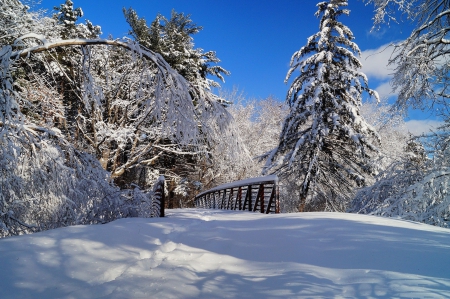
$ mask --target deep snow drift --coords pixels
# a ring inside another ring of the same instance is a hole
[[[363,215],[332,213],[314,213],[263,215],[258,213],[192,209],[167,210],[168,217],[147,219],[131,218],[118,220],[105,225],[77,226],[0,240],[0,298],[275,298],[328,297],[416,297],[441,298],[450,296],[450,230],[421,224]]]

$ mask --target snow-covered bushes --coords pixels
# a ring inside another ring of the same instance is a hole
[[[349,210],[351,212],[400,218],[444,227],[448,227],[450,218],[450,197],[448,193],[450,185],[450,170],[447,150],[438,146],[432,153],[432,158],[427,158],[424,147],[417,141],[411,140],[406,147],[405,156],[395,162],[378,176],[376,182],[371,186],[363,189],[358,192]]]
[[[2,126],[0,144],[0,237],[45,230],[68,225],[104,223],[123,217],[151,217],[159,214],[158,204],[154,199],[154,191],[143,192],[136,188],[132,190],[121,190],[113,184],[109,173],[102,168],[99,162],[94,156],[77,150],[63,138],[57,129],[52,130],[24,125],[27,130],[17,133]]]

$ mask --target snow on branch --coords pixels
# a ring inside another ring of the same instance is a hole
[[[27,34],[17,39],[13,45],[18,46],[20,41],[30,38],[41,40],[42,44],[40,45],[15,51],[11,53],[11,59],[23,58],[28,56],[33,53],[37,53],[47,51],[51,49],[60,47],[77,46],[100,45],[108,45],[121,47],[129,50],[138,52],[142,56],[154,62],[162,71],[167,72],[176,77],[178,75],[167,63],[160,55],[149,50],[147,50],[131,41],[110,40],[104,39],[71,39],[48,42],[43,36],[34,34]],[[182,84],[185,82],[179,82]]]

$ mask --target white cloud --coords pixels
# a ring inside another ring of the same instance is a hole
[[[426,133],[430,133],[430,130],[436,131],[438,127],[444,125],[444,121],[432,120],[410,120],[405,122],[408,132],[416,136]]]
[[[394,70],[394,66],[388,66],[388,61],[392,54],[393,47],[387,44],[379,47],[379,48],[362,51],[360,60],[363,66],[361,70],[364,73],[370,78],[374,78],[383,80],[390,79],[392,74]]]
[[[388,81],[381,84],[376,88],[374,89],[378,92],[380,99],[386,99],[396,95],[398,94],[392,91],[392,86],[391,86],[389,81]]]

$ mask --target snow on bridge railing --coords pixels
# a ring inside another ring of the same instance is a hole
[[[240,210],[257,211],[268,214],[271,213],[280,213],[279,201],[278,177],[275,175],[269,175],[271,176],[260,177],[237,181],[221,185],[201,193],[196,196],[194,201],[195,207],[200,208],[228,209],[233,210]]]

